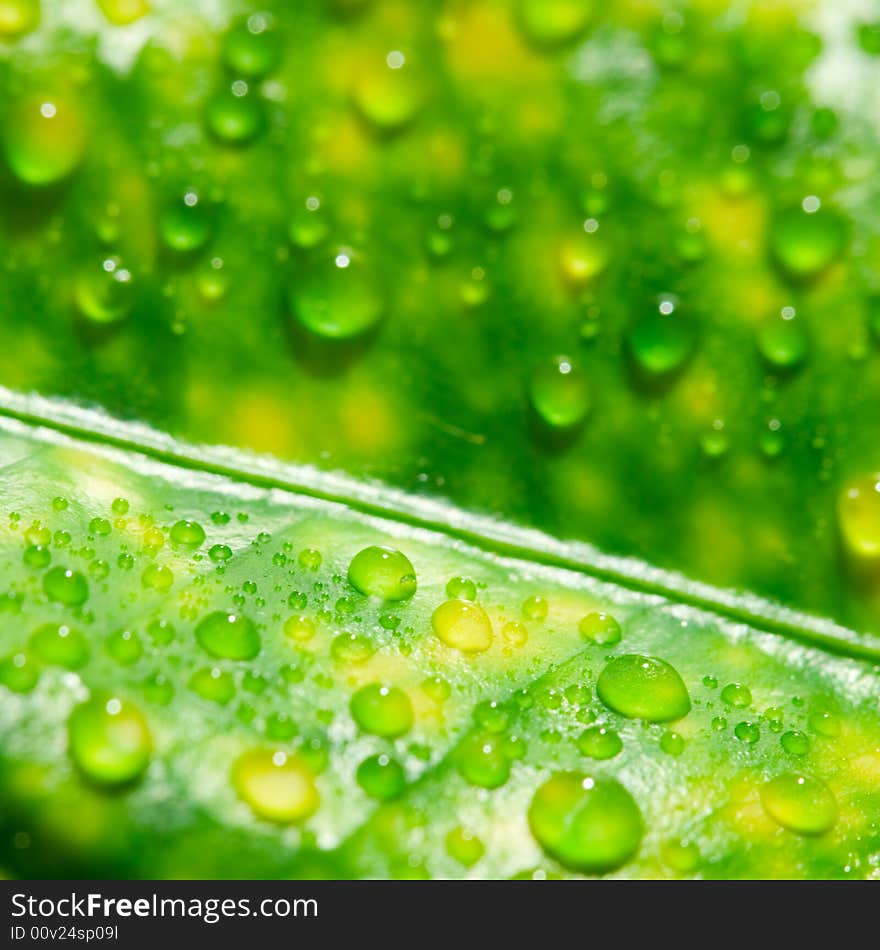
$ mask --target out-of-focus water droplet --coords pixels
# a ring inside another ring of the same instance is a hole
[[[614,779],[598,778],[574,772],[556,773],[536,791],[529,808],[528,819],[533,835],[545,852],[571,870],[586,873],[606,873],[623,865],[637,852],[643,833],[643,820],[638,806],[628,791]]]
[[[782,371],[791,371],[800,366],[806,358],[809,347],[807,335],[793,307],[785,306],[780,313],[763,322],[757,332],[757,345],[761,355],[770,368]]]
[[[310,640],[314,637],[316,630],[315,625],[311,618],[304,614],[294,614],[285,621],[284,628],[285,635],[297,642],[306,642]]]
[[[880,474],[868,474],[850,480],[840,491],[837,501],[837,516],[840,533],[847,553],[859,561],[867,563],[880,563]]]
[[[251,809],[257,817],[278,824],[288,824],[306,819],[316,811],[320,802],[313,772],[300,756],[266,749],[246,751],[235,762],[232,769],[232,783],[237,794]]]
[[[620,642],[622,635],[621,627],[615,618],[609,614],[601,612],[592,612],[581,619],[578,626],[579,632],[583,639],[604,646],[610,646]]]
[[[77,670],[87,663],[91,653],[87,639],[83,634],[66,624],[46,623],[37,628],[30,636],[29,645],[34,654],[44,663],[63,667],[72,670]]]
[[[406,775],[404,769],[397,760],[385,754],[379,754],[364,759],[357,768],[356,779],[358,783],[368,795],[380,801],[390,801],[400,796],[406,786]]]
[[[222,57],[224,64],[234,75],[252,78],[263,78],[277,69],[281,59],[281,48],[271,15],[264,13],[255,13],[247,17],[237,20],[226,33],[222,45]]]
[[[155,644],[162,646],[169,644],[175,639],[176,634],[173,625],[166,620],[159,618],[151,621],[146,628],[147,633]]]
[[[71,757],[78,768],[90,781],[103,786],[121,786],[135,781],[144,773],[150,762],[153,744],[149,727],[141,711],[132,703],[116,698],[95,697],[75,707],[68,720],[68,737]]]
[[[230,145],[243,145],[251,142],[258,137],[265,127],[265,114],[263,104],[244,80],[235,80],[230,88],[219,91],[208,102],[206,112],[206,120],[208,128],[215,138],[221,142]]]
[[[412,705],[407,694],[397,687],[373,683],[359,689],[352,698],[350,708],[352,716],[359,728],[365,732],[387,738],[395,738],[405,734],[412,728],[414,717]]]
[[[173,573],[170,568],[164,565],[154,564],[149,564],[144,570],[141,576],[142,584],[144,588],[159,591],[167,591],[173,585],[174,577]]]
[[[350,664],[357,664],[364,663],[376,653],[376,647],[372,640],[365,636],[353,633],[342,633],[335,637],[331,644],[331,655],[335,661]]]
[[[51,553],[48,547],[41,545],[29,545],[25,550],[23,556],[23,561],[27,566],[38,570],[47,567],[51,561]]]
[[[0,5],[0,37],[7,41],[16,39],[32,31],[40,24],[40,0],[1,0]]]
[[[81,163],[86,153],[87,138],[84,120],[73,106],[57,96],[48,94],[44,96],[31,96],[12,104],[5,120],[3,142],[6,159],[14,174],[25,184],[37,187],[55,185],[73,173]]]
[[[466,868],[473,867],[483,856],[486,848],[480,838],[459,826],[450,831],[445,838],[446,850],[450,857]]]
[[[195,630],[195,636],[200,645],[212,656],[233,660],[251,660],[259,654],[261,646],[260,636],[253,622],[245,616],[221,611],[217,611],[208,615],[199,622]]]
[[[673,731],[667,731],[662,734],[660,741],[660,746],[663,752],[670,755],[678,756],[684,751],[685,745],[685,740],[680,734]]]
[[[609,727],[601,726],[594,726],[583,731],[578,738],[577,743],[578,750],[584,755],[599,760],[609,759],[618,755],[623,750],[623,743],[618,733]]]
[[[541,364],[534,370],[529,381],[528,390],[531,405],[543,423],[555,429],[570,429],[583,422],[590,410],[592,403],[590,386],[584,374],[569,358],[561,356]]]
[[[663,846],[661,851],[663,862],[673,870],[683,874],[693,873],[699,865],[701,860],[699,848],[694,842],[684,839],[677,839],[666,842]]]
[[[234,697],[236,692],[234,679],[231,674],[216,668],[202,668],[194,672],[189,681],[189,687],[198,695],[207,700],[223,705],[229,703]]]
[[[330,226],[320,198],[315,195],[310,195],[291,215],[288,225],[288,237],[293,245],[303,250],[308,250],[318,247],[330,236]]]
[[[165,210],[160,219],[160,232],[163,243],[169,250],[182,254],[190,254],[202,248],[210,239],[212,231],[212,220],[210,212],[196,191],[190,189],[170,204]]]
[[[465,739],[456,751],[455,756],[456,765],[464,778],[471,784],[482,788],[491,789],[499,788],[507,782],[510,776],[510,760],[502,738],[494,734],[485,732],[478,732],[472,734]]]
[[[74,297],[78,313],[87,324],[99,327],[108,327],[118,324],[127,318],[132,308],[134,297],[134,285],[131,273],[122,263],[119,258],[110,256],[96,264],[87,266],[77,274],[74,286]]]
[[[401,131],[415,119],[422,106],[425,95],[424,82],[402,52],[395,50],[388,53],[383,64],[367,64],[360,72],[353,90],[353,100],[358,111],[373,129],[382,134],[389,134]]]
[[[141,640],[136,632],[128,629],[120,629],[111,634],[105,642],[105,646],[110,656],[119,664],[125,666],[134,664],[143,656],[144,650]]]
[[[518,0],[517,7],[518,20],[527,39],[537,47],[551,49],[566,45],[577,39],[583,34],[593,18],[594,6],[592,0]]]
[[[841,729],[840,719],[836,714],[828,710],[817,710],[812,712],[808,718],[808,726],[818,735],[828,739],[836,738],[840,735]]]
[[[23,652],[18,652],[5,657],[0,662],[0,683],[12,692],[25,694],[33,690],[39,681],[39,667],[36,659]]]
[[[342,248],[334,254],[313,262],[307,271],[292,282],[289,293],[290,310],[302,326],[319,337],[328,340],[348,340],[361,336],[376,327],[385,313],[385,295],[375,275],[361,256],[350,249]]]
[[[587,219],[584,231],[564,241],[559,249],[559,264],[563,279],[573,290],[581,290],[605,271],[609,260],[608,248],[604,237],[600,235],[595,219]]]
[[[692,322],[682,314],[675,299],[667,295],[660,298],[658,306],[646,312],[631,325],[627,334],[627,346],[638,370],[648,378],[660,381],[671,377],[682,369],[696,348],[696,333]]]
[[[485,611],[479,605],[458,599],[453,599],[443,603],[433,612],[431,621],[433,630],[440,640],[448,646],[466,653],[476,653],[488,650],[492,643],[493,633],[491,622]]]
[[[682,718],[690,711],[690,699],[686,686],[677,671],[665,661],[656,658],[635,654],[628,654],[609,661],[597,680],[597,694],[605,705],[624,716],[655,722],[663,722]]]
[[[770,234],[770,249],[773,257],[787,275],[796,280],[805,280],[818,276],[840,257],[845,248],[848,235],[847,223],[839,213],[832,209],[809,203],[809,197],[802,205],[782,211],[774,219]]]
[[[59,566],[48,569],[43,578],[43,589],[49,599],[73,607],[81,606],[88,598],[89,594],[88,583],[83,575],[76,571]]]
[[[411,562],[403,553],[390,547],[373,545],[364,548],[353,557],[348,568],[348,580],[362,594],[388,601],[401,601],[410,599],[415,593],[417,585],[415,571]]]
[[[98,5],[104,15],[111,24],[119,26],[129,25],[142,17],[150,11],[150,5],[148,0],[97,0]]]
[[[549,606],[545,598],[539,595],[532,595],[523,602],[521,609],[523,617],[528,620],[539,621],[545,620],[548,614]]]
[[[828,786],[821,780],[795,773],[786,773],[771,780],[762,786],[760,794],[763,807],[768,816],[785,828],[797,834],[806,835],[820,835],[831,829],[836,822],[838,814],[836,799]]]

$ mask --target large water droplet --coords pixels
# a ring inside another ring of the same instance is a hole
[[[313,263],[309,270],[292,283],[289,296],[291,310],[302,326],[319,337],[330,340],[349,340],[365,334],[379,323],[385,312],[385,297],[373,273],[369,270],[361,257],[348,249],[340,249],[333,255]]]
[[[201,646],[212,656],[234,660],[251,660],[259,654],[261,646],[260,637],[253,622],[246,616],[218,611],[210,614],[201,620],[195,630],[195,636]]]
[[[370,546],[363,549],[351,560],[348,571],[348,578],[351,584],[363,594],[389,601],[400,601],[410,599],[416,591],[417,582],[413,565],[401,551],[385,546]]]
[[[37,628],[31,635],[29,642],[31,648],[36,656],[45,663],[61,666],[74,671],[84,666],[90,656],[90,649],[87,639],[78,631],[65,624],[46,623]]]
[[[304,820],[316,811],[319,804],[319,797],[312,771],[300,757],[280,751],[262,750],[251,750],[238,757],[232,768],[232,783],[239,797],[246,802],[257,817],[278,824],[287,824]]]
[[[40,0],[3,0],[0,4],[0,36],[7,40],[14,40],[36,28],[40,20]]]
[[[629,792],[615,780],[608,778],[597,778],[579,773],[556,773],[535,792],[527,815],[533,835],[547,853],[569,869],[585,873],[604,873],[622,866],[637,852],[644,831],[640,810]]]
[[[586,418],[591,406],[591,391],[585,375],[569,358],[560,356],[542,364],[532,374],[528,388],[531,405],[544,423],[553,428],[568,429],[578,425]]]
[[[375,683],[360,688],[352,697],[350,708],[352,716],[359,728],[365,732],[386,738],[395,738],[405,734],[412,728],[414,717],[411,703],[405,692],[394,686],[388,686]]]
[[[43,579],[43,589],[49,599],[74,607],[82,605],[88,598],[89,594],[88,584],[84,576],[79,572],[59,566],[56,566],[47,571]]]
[[[358,767],[355,779],[368,795],[381,801],[388,801],[398,797],[403,791],[406,785],[406,774],[399,762],[385,754],[370,756],[363,760]]]
[[[808,279],[818,275],[835,261],[843,252],[847,239],[847,223],[836,211],[819,207],[814,211],[805,210],[814,206],[805,199],[804,205],[788,209],[777,215],[773,223],[770,236],[770,249],[775,260],[790,277],[797,279]]]
[[[859,477],[849,482],[840,492],[837,503],[838,522],[843,542],[848,553],[861,561],[870,562],[880,561],[880,474],[872,474]]]
[[[479,605],[455,598],[442,604],[433,612],[431,621],[434,632],[446,645],[466,653],[476,653],[488,650],[492,643],[493,635],[492,626],[487,614]]]
[[[115,698],[92,698],[74,709],[68,721],[68,731],[70,752],[74,762],[87,778],[100,785],[116,786],[130,783],[140,777],[148,766],[152,751],[152,740],[148,724],[139,709],[131,703]]]
[[[30,96],[12,105],[4,123],[4,142],[6,158],[14,174],[26,184],[36,186],[54,185],[70,175],[80,164],[86,151],[86,131],[82,118],[72,106],[55,96]]]
[[[621,656],[609,662],[600,675],[597,684],[597,694],[605,705],[624,716],[655,722],[662,722],[682,718],[690,711],[690,700],[686,686],[677,671],[665,661],[656,658],[634,654]]]
[[[829,830],[836,823],[838,812],[835,797],[826,784],[818,779],[794,773],[786,773],[767,782],[761,789],[761,802],[768,815],[779,824],[793,832],[804,835],[819,835]]]

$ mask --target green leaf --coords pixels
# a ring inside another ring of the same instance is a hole
[[[443,513],[454,534],[376,515],[385,498],[332,502],[273,486],[269,474],[218,474],[8,421],[0,442],[0,489],[7,509],[0,536],[0,566],[6,585],[0,669],[0,731],[3,859],[9,874],[168,877],[214,876],[503,877],[610,873],[622,876],[872,876],[879,838],[876,644],[802,622],[798,642],[775,631],[769,606],[755,602],[747,624],[719,600],[713,611],[651,590],[651,577],[609,584],[593,566],[559,567],[535,535],[509,530],[506,542],[478,535],[472,518],[448,508]],[[389,564],[406,578],[407,599],[386,599]]]

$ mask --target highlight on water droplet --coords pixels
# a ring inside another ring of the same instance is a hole
[[[559,356],[543,363],[534,370],[528,383],[528,394],[532,408],[543,423],[555,429],[571,429],[583,422],[590,410],[592,403],[591,391],[585,375],[568,357]]]

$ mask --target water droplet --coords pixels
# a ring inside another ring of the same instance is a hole
[[[590,388],[582,371],[566,357],[561,356],[544,363],[533,372],[528,386],[529,398],[533,409],[545,424],[556,429],[571,429],[583,422],[590,410],[592,402]]]
[[[417,115],[425,96],[424,84],[420,76],[405,60],[397,66],[387,61],[379,65],[368,64],[361,70],[353,91],[353,100],[361,116],[378,132],[386,135],[402,131]]]
[[[735,708],[745,708],[751,705],[752,701],[751,691],[746,686],[736,683],[725,685],[720,694],[723,702]]]
[[[124,26],[134,22],[149,12],[150,6],[148,0],[97,0],[97,4],[109,22],[117,26]]]
[[[681,735],[673,731],[667,731],[662,734],[660,741],[660,746],[663,752],[671,755],[678,756],[684,751],[685,745],[685,740]]]
[[[202,668],[194,672],[189,681],[189,687],[202,698],[224,705],[228,703],[235,695],[235,684],[232,675],[215,667],[216,668]]]
[[[580,773],[566,772],[555,774],[536,791],[529,808],[528,819],[533,835],[545,852],[571,870],[586,873],[605,873],[622,866],[637,852],[643,833],[643,822],[638,806],[628,791],[614,779],[596,778]]]
[[[216,611],[203,618],[195,628],[195,635],[198,642],[210,655],[220,658],[235,660],[251,660],[259,654],[261,646],[260,636],[253,622],[245,616],[221,611]]]
[[[445,839],[446,850],[450,857],[463,866],[469,868],[475,865],[483,856],[485,852],[485,846],[477,836],[460,827],[456,827],[448,833]]]
[[[215,94],[207,103],[206,118],[207,127],[215,138],[221,142],[230,145],[243,145],[253,141],[263,131],[265,124],[265,116],[262,103],[243,80],[236,80],[231,87]]]
[[[682,315],[672,298],[662,297],[657,308],[648,311],[632,324],[627,334],[628,348],[638,370],[650,379],[658,381],[667,380],[681,370],[691,356],[696,346],[696,333],[692,323]]]
[[[359,728],[365,732],[386,738],[395,738],[405,734],[412,728],[414,717],[412,706],[408,696],[400,688],[373,683],[359,689],[352,698],[350,705],[351,714]]]
[[[300,566],[307,570],[316,571],[321,566],[322,560],[322,556],[320,552],[313,548],[306,548],[299,552],[297,560]]]
[[[288,824],[306,819],[316,811],[320,801],[312,771],[300,756],[278,751],[264,750],[254,750],[243,753],[235,762],[232,769],[232,781],[237,794],[251,809],[257,817],[278,824]]]
[[[603,726],[595,726],[584,730],[577,739],[578,750],[584,755],[599,760],[614,758],[622,751],[623,743],[618,733],[613,729]]]
[[[314,637],[316,630],[315,625],[311,618],[304,614],[297,614],[291,616],[285,621],[284,630],[285,635],[298,642],[306,642]]]
[[[495,701],[486,700],[478,703],[474,710],[474,719],[477,724],[489,732],[494,733],[501,733],[507,728],[510,722],[510,715],[505,706]]]
[[[170,568],[163,565],[153,564],[149,564],[144,570],[141,576],[142,584],[144,588],[160,591],[166,591],[173,585],[174,577],[173,573]]]
[[[358,767],[356,774],[356,779],[358,783],[368,795],[381,801],[389,801],[400,796],[406,785],[406,773],[398,761],[384,754],[369,757],[363,760]]]
[[[96,264],[90,264],[79,272],[74,287],[74,298],[79,313],[86,324],[96,328],[108,328],[125,320],[130,313],[134,298],[134,286],[131,273],[117,257],[106,257]]]
[[[502,737],[487,732],[477,732],[466,737],[455,753],[456,764],[463,777],[472,785],[488,789],[498,788],[506,783],[510,775],[510,760]]]
[[[517,8],[519,22],[527,38],[539,47],[553,48],[568,44],[582,35],[592,19],[594,10],[592,0],[519,0]]]
[[[196,521],[182,520],[175,523],[170,530],[169,535],[172,542],[183,547],[192,548],[197,548],[205,541],[205,531]]]
[[[584,639],[603,646],[611,646],[621,641],[622,635],[621,627],[615,618],[609,614],[598,612],[593,612],[582,618],[578,626],[579,632]]]
[[[455,599],[461,599],[469,601],[475,601],[477,596],[477,591],[476,586],[473,581],[465,577],[453,577],[448,582],[446,586],[446,593],[448,597]]]
[[[872,474],[859,477],[846,484],[840,492],[837,502],[838,523],[847,552],[859,560],[870,563],[880,561],[880,474]]]
[[[348,571],[348,581],[364,595],[380,598],[387,601],[398,601],[407,600],[413,596],[416,590],[416,578],[413,566],[407,557],[399,551],[386,546],[367,546],[351,559]]]
[[[107,638],[105,645],[108,653],[119,664],[127,666],[136,663],[142,656],[144,651],[141,640],[136,632],[126,629],[121,629],[116,631]]]
[[[770,247],[772,255],[788,276],[801,280],[813,278],[829,267],[843,252],[847,239],[847,223],[835,210],[822,207],[809,211],[800,205],[781,212],[774,220],[770,235]]]
[[[699,865],[701,858],[698,846],[693,842],[683,839],[666,842],[662,849],[662,859],[667,866],[682,874],[692,873]]]
[[[801,835],[818,835],[828,831],[836,823],[838,812],[835,797],[826,784],[818,779],[794,773],[786,773],[767,782],[761,789],[761,802],[768,816],[787,829]]]
[[[224,38],[222,46],[222,57],[224,64],[233,75],[251,78],[263,78],[277,69],[281,59],[281,47],[270,16],[263,13],[257,13],[239,20],[231,26]]]
[[[129,784],[139,778],[147,768],[152,754],[152,737],[146,720],[140,710],[129,702],[114,698],[101,698],[95,697],[75,707],[68,721],[68,733],[70,753],[75,764],[88,779],[99,785],[114,786]]]
[[[841,728],[839,718],[832,712],[825,710],[820,710],[812,712],[808,719],[809,727],[817,734],[825,738],[837,738],[840,734]]]
[[[808,350],[808,339],[800,320],[796,315],[794,308],[786,306],[781,313],[764,322],[757,332],[757,345],[761,355],[770,368],[781,371],[790,371],[799,367],[805,360]]]
[[[17,693],[26,693],[32,691],[39,679],[39,668],[36,662],[25,653],[20,652],[8,656],[0,660],[0,683],[10,690]]]
[[[806,734],[800,731],[795,730],[783,733],[780,739],[780,743],[785,751],[793,755],[802,756],[806,755],[809,751],[810,744],[809,739]]]
[[[575,291],[581,290],[603,273],[607,266],[609,257],[606,244],[598,229],[596,219],[588,219],[583,232],[567,239],[560,247],[559,262],[563,279]]]
[[[365,334],[378,325],[385,312],[385,295],[376,278],[360,255],[348,249],[342,249],[313,263],[305,274],[291,284],[289,298],[291,310],[301,325],[317,336],[329,340],[350,340]]]
[[[744,721],[737,724],[734,729],[734,734],[737,739],[748,744],[754,744],[760,740],[760,730],[757,723]]]
[[[526,599],[523,603],[521,608],[523,616],[527,619],[535,621],[543,621],[547,616],[549,608],[546,599],[539,595],[533,595]]]
[[[46,623],[37,628],[30,637],[29,644],[35,655],[45,663],[60,666],[72,670],[78,669],[85,665],[91,655],[87,639],[78,631],[65,624]]]
[[[690,710],[690,700],[686,686],[677,671],[663,660],[635,654],[621,656],[609,662],[600,675],[597,684],[597,694],[602,702],[611,709],[625,716],[655,722],[675,720],[684,717]]]
[[[440,640],[448,646],[466,653],[476,653],[488,650],[492,643],[493,635],[492,626],[487,614],[479,605],[457,599],[444,602],[433,612],[431,620],[433,630]]]
[[[47,186],[56,184],[71,175],[82,162],[86,149],[86,132],[83,120],[75,109],[55,95],[29,97],[12,105],[4,123],[4,142],[6,158],[14,174],[25,184],[33,186]]]
[[[48,569],[43,578],[43,589],[49,599],[73,607],[80,606],[88,599],[89,593],[88,583],[83,575],[76,571],[59,566]]]
[[[189,190],[165,209],[160,221],[160,231],[163,242],[170,250],[182,254],[190,254],[202,248],[211,237],[212,227],[211,215],[203,202],[195,191]]]
[[[40,21],[40,0],[4,0],[0,5],[0,37],[7,41],[16,39],[35,29]]]
[[[223,563],[230,559],[233,555],[232,549],[226,544],[219,543],[211,546],[208,553],[210,559],[216,563]]]
[[[352,633],[343,633],[334,638],[331,644],[331,655],[335,661],[351,664],[363,663],[375,654],[376,650],[375,645],[368,637]]]
[[[148,634],[157,645],[163,646],[172,642],[175,638],[175,632],[174,628],[167,620],[161,619],[154,619],[147,625],[146,630]]]
[[[518,648],[524,646],[528,639],[528,631],[524,624],[518,621],[509,621],[503,625],[501,632],[504,640],[511,645]]]
[[[49,549],[42,545],[29,545],[25,550],[23,556],[23,562],[29,567],[36,569],[42,569],[48,566],[51,561],[51,553]]]

